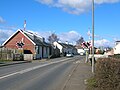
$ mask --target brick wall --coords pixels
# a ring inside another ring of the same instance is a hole
[[[34,47],[35,47],[33,43],[20,32],[19,32],[11,38],[5,45],[6,48],[18,49],[19,48],[16,43],[20,42],[21,41],[25,42],[24,43],[23,49],[26,50],[30,50],[33,54],[35,52]],[[23,39],[23,40],[22,41],[22,39]]]

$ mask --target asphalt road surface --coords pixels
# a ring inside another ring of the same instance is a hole
[[[63,87],[67,79],[74,68],[74,67],[78,64],[74,62],[78,62],[77,61],[82,59],[85,57],[75,56],[76,57],[66,58],[59,58],[55,59],[45,62],[41,62],[27,63],[8,66],[0,67],[0,90],[62,90]]]

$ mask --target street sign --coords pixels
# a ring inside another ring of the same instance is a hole
[[[19,42],[15,44],[17,45],[17,47],[21,48],[25,45],[24,44],[23,42]]]

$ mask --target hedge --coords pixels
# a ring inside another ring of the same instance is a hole
[[[98,59],[97,63],[96,64],[95,76],[94,77],[96,81],[96,85],[98,89],[99,90],[120,90],[120,60],[115,58],[104,58],[102,59]]]

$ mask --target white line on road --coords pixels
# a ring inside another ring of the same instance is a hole
[[[11,76],[18,74],[18,72],[14,72],[16,73],[12,73],[1,77],[0,78],[1,79]]]
[[[33,67],[29,68],[16,72],[3,76],[0,76],[0,79],[3,79],[17,74],[22,74],[36,69],[49,65],[61,62],[65,61],[70,59],[71,58],[66,58],[68,59],[64,59],[59,61],[52,62],[47,64],[40,65]]]

